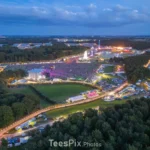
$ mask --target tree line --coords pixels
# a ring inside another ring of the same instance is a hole
[[[19,119],[26,115],[27,115],[36,110],[40,108],[40,100],[33,96],[25,94],[19,94],[12,93],[8,91],[6,91],[1,88],[0,89],[0,128],[4,127],[14,122],[14,121]]]
[[[60,36],[42,37],[34,37],[36,36],[30,37],[32,36],[27,37],[19,36],[21,37],[16,37],[12,36],[14,37],[0,38],[0,44],[11,45],[13,45],[15,43],[45,43],[49,42],[56,43],[58,42],[53,38],[66,38],[75,39],[73,38],[82,39],[89,39],[88,43],[99,43],[99,40],[101,40],[101,45],[104,46],[124,46],[128,47],[129,46],[139,50],[141,50],[145,49],[150,48],[150,38],[148,37],[115,37],[107,36],[109,37],[104,37],[96,36],[92,37],[88,36],[87,37],[83,36],[75,37],[71,36],[67,37]],[[84,41],[76,42],[72,41],[72,43],[82,43],[86,41]],[[141,40],[138,40],[139,39]]]
[[[145,79],[150,77],[150,69],[144,67],[145,63],[146,65],[150,59],[150,53],[146,53],[146,54],[135,56],[129,57],[124,59],[125,67],[126,74],[129,82],[134,83],[135,83],[140,79]]]
[[[7,84],[5,83],[9,83],[13,81],[14,80],[22,79],[22,78],[27,76],[28,75],[27,71],[21,69],[18,69],[14,70],[4,70],[4,71],[0,73],[0,81],[1,85],[3,83]]]
[[[140,55],[136,56],[132,56],[125,58],[120,57],[118,58],[119,57],[110,58],[109,61],[110,63],[114,63],[125,64],[125,70],[127,77],[128,81],[131,83],[135,83],[140,79],[146,79],[150,77],[150,69],[144,67],[145,63],[146,65],[150,59],[150,54],[148,51],[147,53]]]
[[[33,86],[31,85],[29,85],[29,88],[37,95],[42,99],[48,102],[48,103],[55,104],[57,103],[53,100],[49,98],[42,93]]]
[[[34,61],[51,60],[53,60],[62,57],[71,55],[80,53],[86,50],[86,47],[77,46],[73,46],[69,47],[67,46],[63,43],[56,43],[52,45],[54,46],[42,46],[37,48],[21,50],[16,47],[15,47],[8,45],[1,47],[0,48],[0,63],[9,62],[19,62]]]

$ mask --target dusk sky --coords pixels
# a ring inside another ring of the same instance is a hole
[[[150,0],[0,0],[0,35],[150,35]]]

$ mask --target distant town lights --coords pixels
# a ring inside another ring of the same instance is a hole
[[[125,48],[121,47],[116,47],[120,50],[123,50]]]

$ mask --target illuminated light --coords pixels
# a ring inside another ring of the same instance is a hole
[[[117,47],[117,49],[121,50],[125,49],[122,47]]]
[[[88,52],[86,50],[84,53],[83,59],[86,60],[88,59]]]
[[[101,79],[101,76],[98,76],[98,79]]]
[[[17,130],[18,133],[23,133],[22,128],[18,129],[20,130]]]
[[[110,92],[109,95],[114,95],[114,92]]]

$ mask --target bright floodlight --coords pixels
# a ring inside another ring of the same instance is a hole
[[[88,59],[88,52],[86,50],[84,53],[83,59],[86,60]]]

